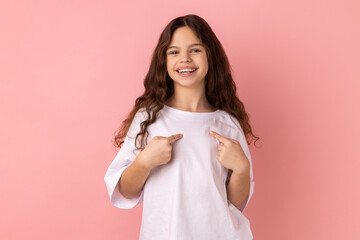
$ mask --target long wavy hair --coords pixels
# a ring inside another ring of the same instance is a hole
[[[252,139],[256,139],[255,143],[259,138],[252,133],[252,129],[249,123],[249,117],[245,110],[244,105],[236,95],[236,85],[232,77],[230,64],[223,48],[220,42],[207,22],[202,18],[193,14],[178,17],[169,22],[161,34],[156,47],[153,53],[149,69],[144,81],[145,92],[135,100],[135,105],[126,118],[119,129],[115,133],[114,145],[121,148],[127,133],[137,111],[143,108],[146,110],[148,118],[140,124],[140,130],[135,139],[135,145],[137,145],[137,139],[141,136],[141,147],[136,146],[136,150],[145,149],[144,142],[144,137],[147,145],[147,139],[149,135],[147,127],[156,121],[159,111],[164,107],[165,103],[174,93],[174,84],[167,71],[166,50],[170,43],[174,32],[177,28],[187,26],[191,28],[199,39],[204,45],[206,50],[208,63],[208,72],[205,78],[205,87],[206,97],[208,101],[214,108],[223,110],[235,117],[239,122],[244,132],[248,145],[252,144]]]

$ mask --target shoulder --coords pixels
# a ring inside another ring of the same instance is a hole
[[[229,113],[223,110],[220,110],[219,112],[218,121],[221,121],[223,125],[227,126],[227,127],[231,128],[242,135],[244,135],[244,132],[242,128],[240,123],[239,123],[238,119]]]
[[[219,120],[223,121],[225,123],[242,130],[241,126],[237,118],[232,115],[229,113],[223,110],[220,110],[219,113]]]
[[[127,136],[130,138],[135,138],[135,137],[140,130],[140,124],[147,119],[147,113],[145,109],[146,108],[140,108],[136,113],[133,118],[128,131]]]
[[[239,122],[236,117],[224,111],[222,111],[224,121],[223,125],[225,129],[224,130],[225,133],[228,132],[228,136],[233,139],[234,139],[239,142],[246,155],[249,160],[251,160],[251,157],[246,137],[240,123]]]
[[[143,107],[144,108],[140,108],[136,113],[134,116],[133,122],[134,121],[144,121],[146,119],[147,113],[145,108]]]

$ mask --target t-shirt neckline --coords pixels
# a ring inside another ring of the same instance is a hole
[[[222,110],[218,109],[216,111],[210,112],[194,112],[186,111],[174,108],[169,106],[165,104],[164,105],[164,109],[165,109],[169,112],[177,115],[184,116],[195,117],[199,117],[199,118],[212,116],[216,114]]]

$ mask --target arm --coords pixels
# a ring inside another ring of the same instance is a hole
[[[237,207],[241,205],[246,199],[249,194],[250,188],[250,167],[248,170],[240,172],[233,172],[231,176],[230,180],[227,186],[226,187],[228,200],[235,206]]]
[[[151,167],[146,166],[141,160],[141,154],[139,154],[132,164],[124,170],[119,180],[118,187],[119,190],[122,195],[126,198],[131,198],[137,196],[141,191],[148,177],[151,170]]]

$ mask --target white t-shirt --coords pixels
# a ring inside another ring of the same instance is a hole
[[[112,205],[127,210],[143,202],[143,210],[140,234],[140,240],[246,240],[253,239],[249,221],[242,213],[249,201],[254,191],[253,171],[250,152],[242,129],[237,119],[221,109],[214,112],[192,112],[180,110],[165,105],[160,111],[157,120],[148,127],[149,134],[148,139],[148,144],[154,136],[168,136],[180,133],[184,136],[172,144],[172,158],[167,164],[156,166],[151,170],[144,187],[137,197],[128,200],[119,192],[117,184],[123,171],[134,161],[140,150],[132,152],[135,148],[135,136],[140,130],[140,123],[147,119],[147,113],[142,109],[137,112],[132,122],[122,147],[109,167],[104,178]],[[225,137],[237,140],[241,145],[250,163],[250,192],[247,198],[241,205],[236,207],[227,199],[226,184],[229,180],[228,176],[231,172],[217,161],[218,141],[209,134],[210,129]]]

